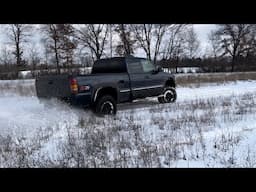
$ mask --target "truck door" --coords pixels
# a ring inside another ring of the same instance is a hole
[[[154,64],[150,61],[145,59],[141,59],[141,63],[143,71],[145,75],[145,83],[147,84],[146,89],[146,95],[149,96],[155,96],[161,94],[163,89],[164,81],[163,83],[163,78],[160,73],[156,71],[156,68]]]
[[[160,78],[158,78],[151,72],[154,68],[154,66],[151,62],[144,59],[136,58],[127,58],[126,61],[127,62],[128,72],[130,76],[131,87],[133,98],[134,99],[139,98],[143,98],[155,95],[159,92],[160,94],[162,85],[161,86]]]

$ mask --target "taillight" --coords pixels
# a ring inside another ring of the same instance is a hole
[[[70,84],[71,92],[75,94],[78,93],[78,84],[76,79],[75,78],[71,78],[70,80]]]

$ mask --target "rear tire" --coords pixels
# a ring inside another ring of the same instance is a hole
[[[115,115],[117,110],[116,101],[111,95],[105,95],[97,99],[95,106],[95,110],[94,110],[96,114],[105,115]]]
[[[166,87],[164,90],[162,95],[164,95],[159,97],[158,96],[158,101],[161,103],[171,103],[175,102],[177,98],[177,94],[175,88],[171,87]]]

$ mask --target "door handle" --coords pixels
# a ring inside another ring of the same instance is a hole
[[[120,80],[120,81],[117,82],[119,83],[124,83],[124,80]]]
[[[147,76],[145,76],[145,79],[149,79],[150,78],[147,74]]]

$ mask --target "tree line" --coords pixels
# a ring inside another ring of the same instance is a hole
[[[83,24],[79,25],[67,24],[47,24],[41,25],[17,24],[10,24],[4,26],[3,32],[7,35],[8,41],[2,48],[0,55],[0,71],[11,70],[17,75],[20,70],[27,69],[34,70],[44,68],[43,66],[49,66],[57,69],[57,73],[61,73],[61,69],[68,70],[79,64],[83,66],[89,66],[97,59],[119,56],[134,55],[139,51],[155,63],[165,67],[190,66],[201,66],[207,71],[230,70],[232,72],[240,68],[237,66],[255,66],[254,62],[256,54],[256,25],[250,24],[225,24],[217,25],[217,28],[209,34],[208,39],[210,46],[207,53],[202,53],[200,42],[197,35],[194,30],[193,25],[189,24]],[[39,36],[43,49],[39,49],[33,44],[32,37],[35,33]]]

